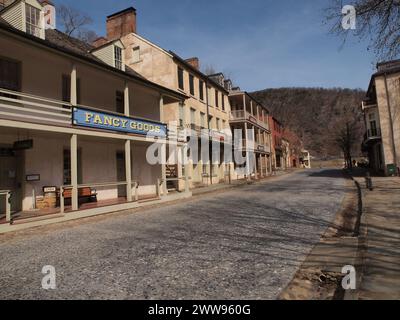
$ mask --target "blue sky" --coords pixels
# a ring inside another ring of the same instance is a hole
[[[328,34],[328,28],[323,25],[323,10],[330,0],[246,0],[116,0],[112,1],[98,0],[55,0],[56,4],[70,5],[87,13],[94,19],[92,27],[99,35],[105,35],[105,22],[106,16],[130,6],[137,8],[138,20],[138,34],[148,39],[166,49],[174,51],[184,58],[195,56],[199,57],[202,66],[212,65],[217,71],[222,71],[232,77],[236,85],[248,91],[260,90],[265,88],[288,87],[329,87],[367,88],[373,68],[374,57],[367,49],[367,43],[351,38],[341,50],[341,39]]]

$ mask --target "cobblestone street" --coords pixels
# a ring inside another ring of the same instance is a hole
[[[345,182],[340,170],[310,170],[297,172],[258,184],[241,187],[221,193],[203,196],[177,204],[147,210],[127,215],[110,217],[100,220],[89,220],[69,226],[43,228],[14,237],[0,236],[0,299],[160,299],[275,299],[292,278],[298,267],[329,225],[339,208],[345,193]],[[53,265],[56,270],[57,289],[45,291],[41,288],[42,268],[46,265]]]

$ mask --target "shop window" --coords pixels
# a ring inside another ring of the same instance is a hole
[[[120,91],[116,91],[116,112],[119,113],[123,114],[125,113],[124,100],[124,92]]]
[[[66,185],[70,185],[71,183],[71,158],[70,149],[64,149],[63,154],[63,184]],[[77,159],[78,179],[78,184],[82,184],[82,158],[81,153],[82,155],[81,149],[78,149]]]

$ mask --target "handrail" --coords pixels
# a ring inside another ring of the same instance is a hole
[[[0,190],[0,196],[5,196],[6,198],[6,222],[11,222],[11,206],[10,202],[11,198],[11,191],[9,190]]]
[[[53,99],[49,98],[45,98],[38,96],[34,95],[6,89],[2,88],[0,88],[0,92],[3,93],[28,98],[45,102],[57,104],[63,106],[73,106],[68,102],[66,102]]]

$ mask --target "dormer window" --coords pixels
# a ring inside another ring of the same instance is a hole
[[[114,46],[114,50],[115,68],[122,70],[123,63],[122,56],[122,48],[118,47],[119,46]]]
[[[0,0],[0,2],[5,5],[4,9],[0,11],[0,18],[4,20],[11,26],[21,31],[36,37],[43,39],[45,39],[45,29],[44,10],[42,5],[40,1],[34,0],[21,0],[17,1],[12,0],[2,1]]]
[[[28,4],[26,4],[26,32],[37,37],[41,37],[40,17],[41,11],[38,9]]]
[[[125,48],[123,44],[120,40],[108,41],[105,39],[97,43],[97,46],[90,52],[95,56],[108,65],[113,67],[119,70],[125,71],[124,54],[124,50]]]

